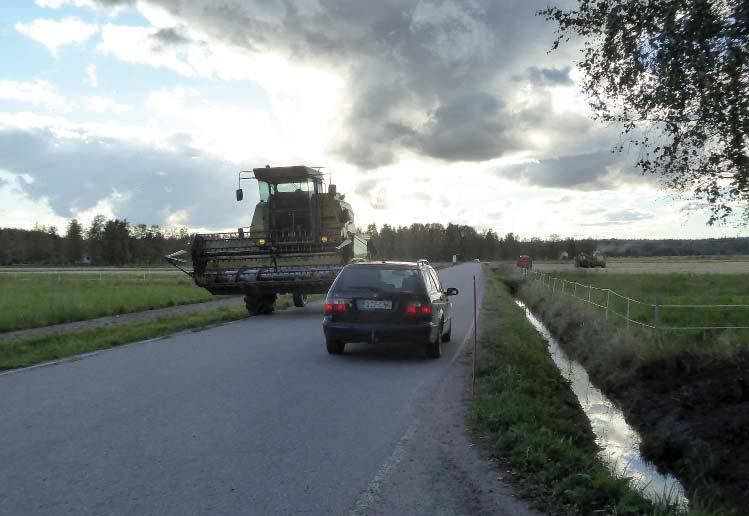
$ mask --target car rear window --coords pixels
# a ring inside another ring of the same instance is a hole
[[[342,271],[336,283],[336,289],[364,289],[362,288],[381,290],[403,290],[413,292],[420,290],[421,282],[416,270],[399,268],[395,269],[368,267],[351,267]]]

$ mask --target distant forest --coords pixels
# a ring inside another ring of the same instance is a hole
[[[501,236],[491,230],[483,232],[466,225],[414,224],[400,227],[370,225],[366,232],[370,234],[373,251],[377,259],[410,260],[426,258],[432,261],[450,261],[455,254],[461,259],[511,260],[524,253],[538,259],[559,259],[565,255],[571,258],[579,252],[590,252],[598,248],[610,256],[643,257],[664,256],[749,255],[749,238],[732,238],[689,240],[662,240],[586,239],[564,238],[553,235],[546,239],[524,239],[512,233]],[[180,249],[189,249],[192,236],[186,228],[168,229],[143,224],[131,225],[128,221],[97,216],[86,229],[75,220],[70,220],[63,236],[55,227],[36,226],[33,230],[13,229],[0,229],[0,265],[164,265],[163,256]]]

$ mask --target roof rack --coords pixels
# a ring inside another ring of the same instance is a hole
[[[430,265],[429,261],[426,259],[419,259],[416,261],[417,265]]]

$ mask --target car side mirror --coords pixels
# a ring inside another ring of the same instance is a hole
[[[243,190],[240,188],[236,190],[236,200],[238,201],[242,201],[243,199]]]
[[[456,288],[451,288],[453,287],[446,289],[445,294],[447,296],[454,296],[459,294],[459,290]]]

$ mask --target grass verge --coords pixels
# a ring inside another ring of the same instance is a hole
[[[737,514],[738,508],[749,503],[746,479],[749,474],[749,355],[745,347],[727,340],[698,340],[690,342],[685,336],[657,335],[634,330],[630,331],[591,308],[587,304],[567,296],[551,295],[548,289],[534,282],[524,282],[506,276],[505,280],[545,323],[567,352],[585,367],[593,383],[621,406],[629,422],[636,427],[642,438],[641,453],[648,459],[674,474],[686,488],[693,514]]]
[[[111,275],[95,276],[88,274],[63,274],[59,275],[30,274],[26,275],[0,275],[0,332],[47,326],[55,324],[84,320],[100,317],[213,300],[214,296],[205,290],[196,286],[189,277],[149,276],[146,280],[130,275]]]
[[[147,339],[166,336],[187,329],[198,329],[213,325],[245,318],[248,314],[244,306],[214,309],[192,314],[159,318],[146,323],[130,324],[99,328],[77,332],[67,332],[22,339],[0,341],[0,370],[14,369],[88,352],[110,348]],[[291,306],[291,296],[280,296],[276,304],[277,310]]]
[[[655,506],[638,492],[626,478],[615,478],[597,455],[598,449],[589,423],[566,380],[558,371],[549,354],[547,344],[526,319],[521,309],[514,304],[508,289],[497,275],[487,270],[482,319],[484,326],[480,342],[480,355],[478,371],[478,395],[472,409],[472,425],[475,432],[487,443],[492,454],[511,467],[524,495],[531,497],[545,509],[556,514],[652,514],[675,513],[676,509],[663,509]]]

